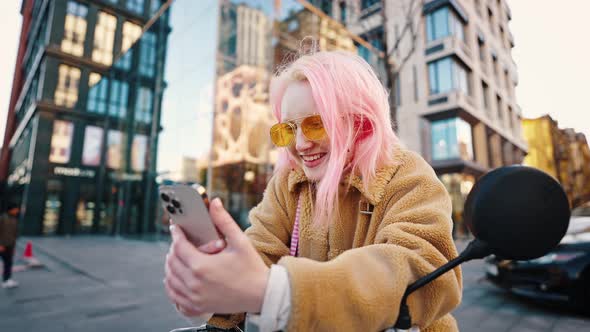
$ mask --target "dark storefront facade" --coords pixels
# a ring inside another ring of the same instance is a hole
[[[21,232],[28,235],[77,234],[101,233],[106,234],[133,234],[153,230],[155,191],[155,172],[157,139],[160,129],[159,120],[161,97],[164,90],[163,72],[169,28],[165,15],[157,20],[150,21],[162,6],[162,0],[130,1],[34,0],[31,28],[26,39],[27,45],[22,70],[26,78],[15,109],[16,129],[10,142],[11,153],[5,199],[21,204]]]

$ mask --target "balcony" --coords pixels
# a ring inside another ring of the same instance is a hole
[[[514,111],[516,115],[518,115],[522,117],[522,111],[521,107],[517,104],[516,103],[512,105],[513,107],[513,111]]]
[[[526,144],[520,130],[521,123],[516,118],[513,129],[508,127],[506,116],[499,120],[496,114],[491,116],[483,109],[479,109],[472,97],[460,91],[449,91],[451,92],[432,95],[428,96],[428,107],[420,111],[420,116],[432,120],[457,116],[467,121],[473,125],[476,123],[481,123],[492,132],[496,133],[501,137],[510,142],[520,149],[526,152]],[[515,104],[510,104],[518,115],[522,114],[520,107]]]
[[[460,110],[468,112],[473,116],[476,109],[475,102],[471,96],[467,95],[461,91],[455,90],[445,93],[436,94],[428,96],[428,107],[420,113],[422,116],[429,117],[436,114],[444,112]]]
[[[455,55],[471,70],[473,70],[472,54],[471,51],[464,41],[454,36],[450,36],[445,38],[429,42],[426,45],[425,57],[427,63],[451,55]]]
[[[381,1],[376,2],[370,6],[361,10],[359,16],[359,20],[361,20],[380,12],[382,6],[381,5]]]
[[[514,36],[510,30],[507,30],[508,40],[510,44],[510,47],[513,48],[514,48],[515,45]]]
[[[382,22],[383,20],[382,15],[370,15],[346,24],[346,28],[353,34],[359,36],[367,32],[380,27],[384,24]],[[380,2],[379,5],[380,7]]]

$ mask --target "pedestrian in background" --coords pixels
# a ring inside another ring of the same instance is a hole
[[[11,278],[12,272],[13,259],[17,236],[17,217],[20,209],[14,204],[7,204],[0,217],[0,256],[2,257],[3,265],[3,271],[2,288],[13,288],[18,286],[18,282]]]

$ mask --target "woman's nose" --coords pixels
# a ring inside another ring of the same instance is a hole
[[[295,140],[296,138],[296,143],[295,147],[297,151],[303,151],[309,149],[313,144],[313,142],[307,139],[300,128],[297,128],[296,135]]]

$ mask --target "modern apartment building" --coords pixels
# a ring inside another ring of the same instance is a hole
[[[154,177],[159,119],[160,97],[163,91],[162,70],[166,52],[166,41],[169,29],[165,18],[150,21],[163,5],[163,0],[22,0],[23,23],[12,95],[2,156],[2,180],[5,184],[5,199],[20,203],[21,232],[28,235],[97,233],[110,234],[133,234],[149,231],[149,220],[154,218],[149,207],[155,203]]]
[[[518,81],[517,67],[511,56],[514,39],[509,29],[511,13],[505,0],[404,0],[392,1],[366,0],[345,0],[329,7],[321,1],[315,1],[319,7],[329,9],[332,17],[343,21],[350,30],[387,54],[396,74],[396,91],[392,91],[395,102],[395,118],[398,135],[408,148],[418,152],[431,164],[451,194],[458,234],[463,233],[462,216],[464,200],[478,176],[493,168],[522,162],[527,148],[520,129],[522,114],[515,97],[514,89]],[[387,40],[384,44],[384,33]]]

